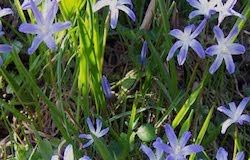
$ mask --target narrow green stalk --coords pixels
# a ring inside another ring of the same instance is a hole
[[[238,140],[237,142],[238,136],[238,129],[236,125],[235,124],[234,138],[234,145],[233,158],[235,158],[237,153],[238,147]]]

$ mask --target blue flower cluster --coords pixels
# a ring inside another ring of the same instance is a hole
[[[212,74],[216,72],[224,59],[226,66],[226,68],[230,74],[234,73],[235,69],[235,65],[232,56],[233,55],[245,54],[245,47],[242,45],[237,43],[233,43],[233,38],[238,34],[238,30],[236,26],[232,29],[228,36],[226,38],[223,32],[219,27],[223,20],[228,16],[237,16],[244,19],[244,16],[234,10],[233,10],[235,3],[236,5],[237,0],[227,0],[225,3],[221,0],[187,0],[188,3],[193,7],[198,10],[192,11],[189,15],[190,20],[195,17],[200,15],[204,16],[204,18],[196,29],[194,25],[190,25],[184,28],[184,32],[178,29],[171,30],[169,34],[178,39],[175,43],[170,50],[167,59],[168,62],[173,56],[177,49],[180,48],[179,54],[178,54],[177,58],[179,65],[183,65],[186,59],[189,46],[197,53],[200,58],[205,58],[205,53],[210,56],[217,56],[214,62],[208,71]],[[213,31],[218,44],[208,47],[205,51],[200,43],[195,39],[202,31],[205,27],[205,25],[211,16],[217,13],[219,14],[218,21],[218,26],[213,27]]]

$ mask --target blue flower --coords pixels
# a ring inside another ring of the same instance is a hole
[[[187,158],[185,157],[193,153],[197,153],[203,151],[203,147],[202,146],[193,144],[189,145],[186,146],[187,143],[191,136],[191,132],[185,132],[179,140],[177,138],[172,127],[168,124],[167,124],[163,127],[165,128],[165,132],[168,138],[169,142],[169,144],[166,144],[162,142],[157,141],[153,144],[155,148],[160,149],[161,149],[168,154],[167,158],[165,159],[170,160],[182,160]]]
[[[217,1],[217,6],[215,10],[219,13],[218,21],[218,25],[220,25],[224,19],[225,18],[229,16],[237,16],[241,18],[244,18],[244,16],[234,10],[233,9],[233,8],[235,5],[237,1],[238,0],[228,0],[224,3],[223,4],[222,0],[217,0],[218,2]]]
[[[106,128],[102,130],[101,131],[102,125],[102,123],[100,119],[96,119],[96,130],[94,127],[92,122],[90,118],[87,118],[87,121],[88,127],[91,133],[89,134],[80,134],[79,137],[82,138],[90,140],[82,146],[84,147],[82,148],[85,148],[91,145],[94,141],[93,136],[92,138],[92,134],[96,136],[98,138],[102,137],[108,133],[109,129],[110,128]]]
[[[4,44],[0,44],[0,53],[10,53],[12,51],[12,47],[10,45]],[[4,35],[4,32],[2,30],[2,26],[0,23],[0,37]],[[0,55],[0,67],[3,63],[3,60]]]
[[[93,7],[93,11],[95,12],[106,6],[109,6],[110,14],[110,25],[112,29],[115,29],[117,25],[119,13],[119,10],[122,10],[124,12],[134,21],[136,20],[136,17],[133,11],[128,7],[125,5],[129,5],[132,6],[132,4],[131,0],[99,0]]]
[[[31,34],[35,34],[37,35],[34,39],[31,46],[28,50],[28,54],[33,54],[39,46],[43,40],[45,43],[50,49],[55,50],[56,48],[56,43],[53,37],[53,34],[62,30],[69,28],[71,24],[70,22],[60,23],[53,23],[56,16],[56,14],[58,10],[58,2],[55,0],[47,0],[45,5],[44,6],[43,10],[44,12],[42,13],[39,11],[33,0],[31,0],[30,3],[35,19],[36,17],[37,24],[24,23],[19,27],[19,31],[24,33]]]
[[[148,45],[147,41],[144,41],[143,44],[140,57],[140,63],[143,65],[145,65],[146,61],[146,58],[148,50]]]
[[[222,30],[219,27],[215,26],[213,30],[218,43],[218,45],[214,45],[208,48],[207,47],[206,53],[211,56],[217,55],[217,56],[214,62],[211,66],[209,70],[209,71],[212,75],[215,71],[217,71],[221,64],[222,64],[223,58],[225,61],[226,67],[229,73],[232,74],[235,70],[235,65],[233,60],[232,55],[236,55],[243,54],[245,51],[245,47],[242,45],[237,43],[233,43],[232,41],[233,37],[237,35],[238,30],[235,26],[226,38],[225,37]]]
[[[179,65],[183,65],[186,59],[188,51],[189,46],[190,47],[197,53],[200,58],[205,58],[205,53],[203,48],[201,44],[195,39],[201,32],[205,26],[206,22],[206,20],[203,20],[195,30],[194,29],[195,27],[194,25],[190,25],[184,28],[184,32],[178,29],[174,29],[170,31],[170,35],[174,36],[175,38],[179,39],[179,40],[175,42],[175,43],[170,50],[167,57],[167,61],[169,61],[174,55],[174,54],[178,48],[181,48],[177,58]],[[193,32],[192,32],[193,30],[195,31]]]
[[[224,148],[220,147],[218,151],[217,152],[216,156],[216,160],[228,160],[228,154]],[[244,152],[240,152],[238,153],[237,154],[235,160],[244,160],[245,154],[244,156]]]
[[[112,94],[110,84],[107,78],[105,78],[107,77],[103,75],[102,80],[102,87],[105,97],[108,99],[112,98]]]
[[[197,9],[198,10],[192,11],[189,15],[189,19],[191,19],[197,16],[202,15],[206,18],[210,18],[212,14],[216,13],[215,8],[216,5],[218,0],[187,0],[188,3],[193,7]]]
[[[140,148],[147,156],[149,160],[161,160],[165,159],[163,152],[164,151],[160,148],[156,148],[156,152],[154,153],[152,149],[147,146],[143,144],[142,144]],[[162,142],[161,138],[158,137],[155,142],[159,143],[163,143]]]
[[[87,156],[85,156],[79,159],[80,160],[91,160],[91,158]]]
[[[229,126],[234,123],[240,123],[238,124],[243,125],[244,122],[246,122],[250,123],[250,116],[246,114],[242,114],[246,106],[249,101],[250,98],[248,97],[242,100],[238,107],[235,106],[237,105],[233,102],[229,103],[229,105],[230,109],[225,108],[227,107],[222,106],[218,107],[218,109],[217,110],[225,114],[230,118],[228,119],[222,123],[222,128],[221,133],[224,134]]]

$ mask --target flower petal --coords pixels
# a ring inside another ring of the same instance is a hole
[[[92,134],[81,134],[80,133],[79,138],[90,139],[90,140],[93,139],[91,135]]]
[[[238,31],[238,27],[236,26],[234,26],[226,38],[228,40],[226,41],[231,41],[233,37],[237,35]]]
[[[202,31],[204,29],[207,22],[207,21],[205,18],[198,26],[195,30],[191,35],[192,38],[196,38]]]
[[[143,144],[142,144],[140,148],[147,156],[149,160],[156,160],[155,154],[154,153],[151,148],[150,148],[147,146]]]
[[[60,159],[58,155],[53,155],[51,158],[51,160],[60,160]]]
[[[13,11],[9,8],[3,8],[5,9],[0,9],[0,17],[2,17],[13,13]]]
[[[146,58],[148,50],[148,46],[147,41],[144,41],[143,44],[140,56],[140,62],[143,66],[146,62]]]
[[[199,8],[200,7],[200,3],[196,0],[187,0],[187,1],[191,6],[195,8]]]
[[[225,134],[225,133],[227,129],[231,124],[235,123],[232,119],[228,119],[222,123],[222,128],[221,133],[224,134]]]
[[[215,70],[216,72],[222,63],[223,59],[223,57],[218,55],[215,60],[211,66],[209,70],[210,73],[213,74],[215,73]]]
[[[126,5],[130,5],[132,8],[133,5],[131,0],[118,0],[118,3],[121,4]]]
[[[174,131],[170,124],[166,124],[164,127],[165,129],[165,133],[167,136],[169,141],[172,148],[176,148],[174,147],[178,145],[178,140]]]
[[[174,55],[174,54],[178,48],[182,46],[184,44],[180,41],[176,41],[178,42],[175,42],[173,46],[171,48],[169,52],[166,60],[169,61]]]
[[[87,156],[85,156],[79,159],[80,160],[91,160],[91,158]]]
[[[37,49],[43,40],[44,38],[45,37],[39,35],[34,38],[31,46],[28,50],[28,54],[30,55],[34,53]]]
[[[188,131],[184,133],[179,141],[180,146],[183,147],[186,145],[191,136],[191,132]]]
[[[44,5],[48,8],[45,8],[46,12],[45,13],[46,23],[51,24],[53,23],[57,13],[58,9],[58,2],[55,0],[53,0],[47,3],[51,3],[51,5]]]
[[[226,68],[230,74],[234,73],[235,69],[235,65],[233,59],[231,55],[226,55],[228,56],[224,56],[225,64],[226,64]]]
[[[180,30],[178,29],[174,29],[172,30],[171,30],[169,34],[174,37],[178,39],[182,39],[184,33]]]
[[[236,113],[234,114],[238,113],[236,114],[241,115],[244,110],[246,107],[250,99],[249,97],[247,97],[243,98],[243,99],[238,106],[236,110]]]
[[[237,152],[236,159],[237,160],[244,160],[245,156],[244,152],[239,152],[238,154]]]
[[[102,121],[101,120],[97,118],[96,121],[96,133],[99,133],[101,131],[102,125]]]
[[[217,42],[221,42],[224,38],[224,34],[222,30],[217,26],[216,25],[213,29],[213,31],[217,40]]]
[[[190,145],[189,145],[183,148],[182,150],[182,154],[186,156],[192,154],[192,153],[196,153],[200,152],[204,150],[202,146],[193,144],[192,144]]]
[[[104,129],[100,132],[98,133],[97,137],[99,138],[107,134],[109,130],[109,128],[106,128]]]
[[[40,31],[39,26],[35,24],[24,23],[20,25],[19,30],[21,32],[31,34],[38,34]]]
[[[183,45],[181,48],[179,53],[177,57],[178,63],[179,65],[183,65],[187,57],[188,49],[188,45]]]
[[[86,148],[90,146],[94,141],[93,138],[91,141],[90,139],[87,143],[83,144],[83,148]]]
[[[110,5],[110,0],[99,0],[93,7],[93,12],[95,12],[106,6]]]
[[[88,116],[87,120],[87,124],[89,128],[89,130],[93,133],[95,133],[95,129],[92,122],[90,118]]]
[[[5,44],[0,44],[0,53],[10,53],[12,50],[12,46]]]
[[[192,24],[187,26],[184,28],[184,33],[188,35],[192,34],[191,33],[195,27],[196,26]]]
[[[244,115],[241,115],[238,121],[239,121],[243,122],[241,123],[242,125],[244,121],[250,123],[250,116],[246,114],[242,114]]]
[[[154,148],[159,149],[157,150],[162,150],[167,153],[172,153],[173,151],[173,149],[168,145],[162,142],[156,141],[153,143]]]
[[[199,43],[196,39],[193,39],[190,44],[190,47],[197,53],[200,58],[205,58],[205,52],[201,44],[200,45],[200,41]]]
[[[230,46],[228,46],[228,50],[230,51],[230,54],[235,55],[244,54],[246,50],[244,46],[240,44],[236,43],[232,43],[234,44],[230,44]]]
[[[209,47],[208,47],[205,52],[209,55],[212,56],[218,54],[218,52],[220,49],[218,45],[213,45]]]
[[[119,12],[118,9],[115,9],[110,12],[111,18],[110,17],[111,21],[110,19],[110,25],[112,29],[115,29],[117,25],[118,21]]]
[[[68,20],[67,22],[61,23],[55,23],[53,24],[51,33],[55,33],[63,30],[66,29],[70,28],[71,24]]]
[[[42,13],[39,11],[36,5],[33,1],[34,0],[31,0],[30,3],[32,11],[35,17],[38,24],[42,24],[44,20],[43,19]]]
[[[228,154],[224,148],[220,147],[218,151],[217,150],[216,159],[219,160],[227,160],[228,158]]]
[[[193,11],[190,13],[188,18],[191,19],[197,16],[202,15],[204,14],[199,10],[194,10],[196,11]]]
[[[46,36],[44,39],[44,41],[49,49],[54,50],[55,50],[57,46],[56,47],[56,43],[53,37],[51,36]]]
[[[233,116],[233,115],[232,111],[231,111],[225,107],[223,106],[221,106],[217,108],[217,110],[225,114],[229,117],[232,118]]]
[[[236,109],[236,104],[234,102],[230,102],[229,105],[230,109],[232,113],[235,113],[237,108]]]
[[[123,11],[134,21],[136,20],[136,17],[134,13],[131,9],[124,5],[118,5],[117,8]]]
[[[62,159],[67,160],[74,160],[74,156],[73,147],[71,144],[67,146],[64,152],[64,158]]]
[[[107,78],[105,78],[107,77],[103,75],[102,80],[102,87],[105,97],[108,99],[112,98],[112,94],[110,84]]]

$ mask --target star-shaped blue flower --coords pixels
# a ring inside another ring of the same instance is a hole
[[[30,3],[32,11],[36,20],[37,24],[24,23],[19,27],[19,31],[24,33],[31,34],[35,34],[37,35],[34,39],[31,46],[28,50],[28,54],[33,54],[42,42],[44,41],[48,48],[55,50],[56,48],[56,43],[53,37],[53,34],[57,32],[61,31],[70,27],[71,23],[67,21],[68,22],[60,23],[53,23],[55,19],[57,11],[58,11],[58,2],[55,0],[47,0],[45,5],[43,6],[45,7],[42,14],[37,7],[33,0],[31,0]]]
[[[227,37],[225,39],[225,37],[222,30],[217,26],[215,26],[213,30],[217,41],[219,43],[216,45],[214,45],[208,48],[207,47],[206,53],[211,56],[217,55],[217,56],[214,62],[211,66],[209,70],[209,71],[212,75],[215,71],[217,71],[220,66],[222,63],[223,59],[224,59],[226,66],[227,69],[230,74],[234,73],[235,69],[235,65],[233,60],[232,55],[235,55],[244,54],[245,50],[245,47],[242,45],[237,43],[233,43],[232,41],[233,37],[237,35],[238,31],[237,27],[234,27]]]
[[[178,29],[174,29],[170,31],[170,35],[171,35],[178,39],[172,47],[169,52],[167,57],[167,61],[169,61],[174,55],[174,54],[178,48],[181,48],[177,58],[179,65],[183,65],[186,59],[188,51],[189,46],[190,47],[197,53],[200,58],[205,58],[205,52],[200,42],[195,39],[201,32],[204,28],[206,23],[206,20],[203,20],[196,29],[194,25],[190,25],[184,28],[184,32]],[[191,31],[193,31],[194,29],[194,32]]]
[[[216,156],[216,160],[228,160],[228,152],[222,147],[221,146],[217,152]],[[244,160],[245,154],[244,156],[244,152],[241,152],[237,153],[237,154],[235,158],[235,160]]]
[[[169,141],[169,144],[166,144],[162,142],[157,141],[153,143],[154,147],[162,150],[168,154],[166,159],[169,160],[182,160],[186,159],[187,156],[193,153],[197,153],[203,151],[203,147],[199,145],[194,144],[188,145],[186,146],[187,143],[191,136],[191,132],[185,132],[180,139],[177,139],[177,137],[174,132],[173,128],[168,124],[167,124],[163,127],[165,128],[165,132]]]
[[[238,124],[243,125],[244,122],[246,122],[250,123],[250,116],[246,114],[242,114],[248,103],[250,98],[248,97],[242,100],[238,107],[235,106],[237,105],[233,102],[229,103],[229,107],[230,109],[225,108],[227,107],[222,106],[218,107],[218,111],[219,111],[225,114],[229,117],[227,120],[222,123],[222,128],[221,133],[224,134],[229,126],[234,123],[240,123]]]
[[[117,25],[119,14],[119,10],[122,10],[124,12],[134,21],[136,20],[136,17],[133,11],[128,7],[125,5],[129,5],[132,6],[132,4],[131,0],[99,0],[93,7],[93,11],[95,12],[106,6],[109,6],[110,14],[110,25],[112,29],[115,29]]]
[[[91,133],[89,134],[80,134],[79,137],[80,138],[88,139],[89,141],[83,145],[83,148],[85,148],[91,145],[94,141],[93,136],[92,138],[92,134],[96,136],[98,138],[102,137],[108,133],[109,129],[110,128],[106,128],[102,130],[102,121],[100,119],[96,119],[96,129],[95,129],[93,124],[90,118],[87,118],[87,121],[88,127]]]

